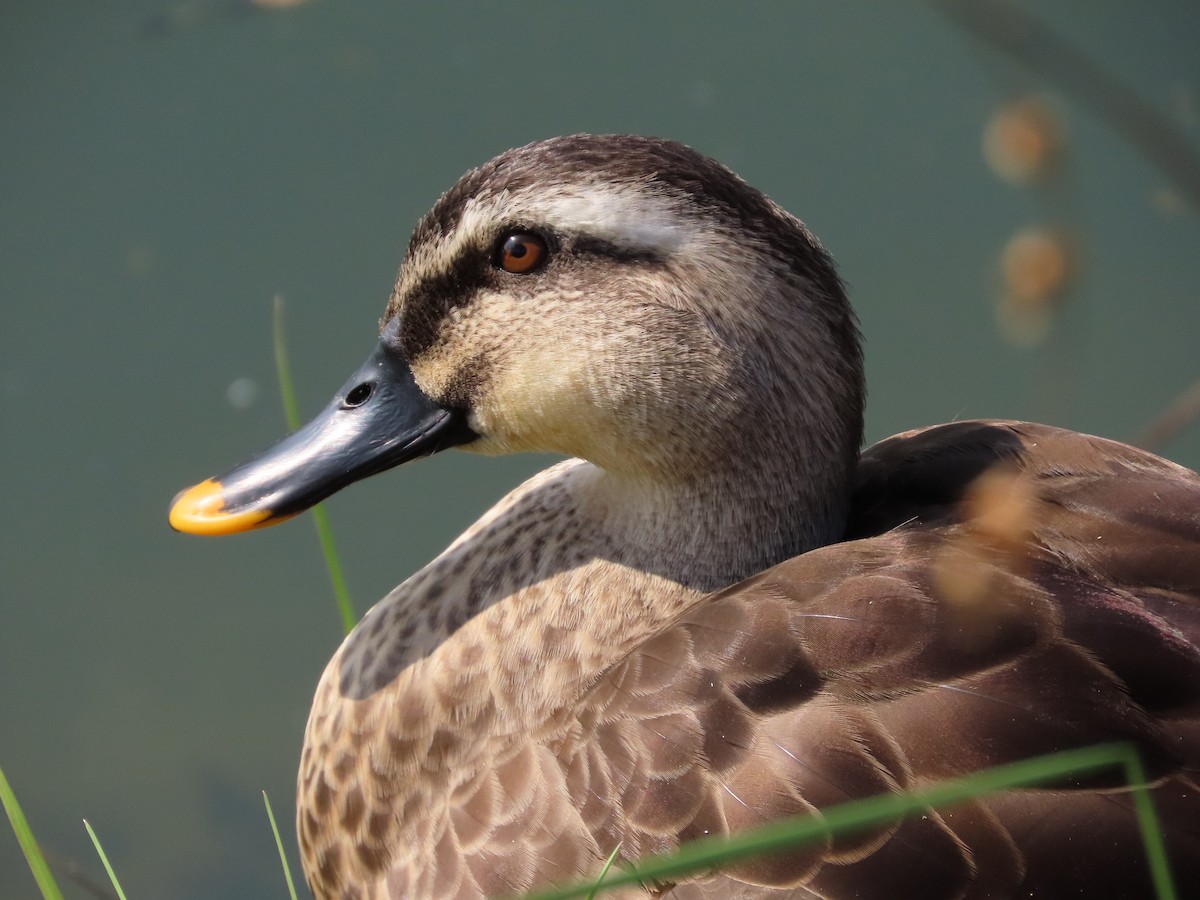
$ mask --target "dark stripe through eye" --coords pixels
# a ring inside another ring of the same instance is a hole
[[[624,263],[665,263],[666,255],[662,252],[647,248],[633,248],[619,245],[599,237],[584,235],[580,235],[572,241],[570,249],[575,253],[582,256],[601,256]]]

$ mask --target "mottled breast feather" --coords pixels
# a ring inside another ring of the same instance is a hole
[[[861,453],[864,390],[858,325],[831,257],[801,221],[720,164],[674,142],[627,135],[570,135],[514,149],[466,174],[417,225],[385,315],[383,358],[401,360],[418,405],[457,425],[446,441],[482,453],[549,452],[571,457],[513,490],[446,550],[372,609],[330,662],[313,703],[301,764],[298,812],[304,870],[318,898],[475,898],[508,896],[593,875],[615,850],[619,867],[702,836],[720,836],[871,795],[901,792],[1038,755],[1120,740],[1137,746],[1151,780],[1168,853],[1184,896],[1200,893],[1200,477],[1135,448],[1046,426],[994,421],[958,422],[897,435]],[[917,900],[1150,896],[1151,887],[1129,791],[1114,771],[994,795],[627,893],[631,896]],[[516,239],[536,256],[513,268],[506,248]]]
[[[460,734],[487,749],[449,796],[436,800],[421,836],[430,852],[393,857],[371,887],[351,886],[319,868],[307,872],[318,895],[344,897],[476,897],[505,895],[595,872],[615,847],[623,861],[856,798],[929,786],[935,781],[1030,756],[1116,740],[1134,741],[1146,762],[1176,879],[1186,892],[1200,881],[1200,477],[1124,445],[1043,426],[997,422],[963,422],[899,435],[864,453],[848,541],[801,555],[694,604],[677,622],[648,638],[570,697],[532,734]],[[655,888],[669,897],[913,898],[1148,897],[1151,890],[1129,795],[1115,772],[996,795]],[[1012,482],[998,497],[1019,497],[1016,512],[987,510],[972,493],[982,474],[998,471]],[[359,833],[400,836],[406,810],[382,811],[382,820],[356,815]],[[310,813],[322,811],[321,797],[309,797]]]

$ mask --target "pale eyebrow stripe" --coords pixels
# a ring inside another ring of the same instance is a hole
[[[617,250],[662,259],[681,249],[708,242],[712,236],[681,211],[682,201],[643,183],[598,183],[580,185],[560,184],[541,193],[513,193],[507,190],[467,200],[455,230],[444,239],[422,249],[401,272],[404,290],[423,283],[455,263],[484,237],[490,238],[504,226],[524,223],[532,227],[542,226],[558,233],[605,242]]]
[[[537,214],[551,227],[563,232],[572,232],[603,240],[621,248],[648,252],[657,255],[667,255],[684,247],[698,238],[698,232],[680,213],[678,205],[662,194],[631,185],[598,184],[564,190],[540,199],[535,208]]]

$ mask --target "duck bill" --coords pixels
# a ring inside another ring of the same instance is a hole
[[[249,461],[181,492],[172,502],[168,522],[177,531],[206,535],[230,534],[274,524],[298,514],[351,483],[413,459],[473,440],[476,436],[467,425],[463,411],[443,407],[424,394],[416,384],[405,356],[389,341],[386,331],[376,350],[341,389],[327,407],[305,426]]]

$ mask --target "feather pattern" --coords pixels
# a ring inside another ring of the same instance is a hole
[[[593,872],[619,842],[623,860],[669,850],[694,837],[727,833],[856,798],[928,786],[937,780],[1044,753],[1113,740],[1136,741],[1148,765],[1178,883],[1200,885],[1200,514],[1200,479],[1186,470],[1122,445],[1039,425],[966,421],[898,436],[864,453],[850,528],[856,539],[811,551],[700,601],[598,674],[533,733],[474,735],[490,745],[448,794],[415,842],[385,803],[386,841],[429,852],[390,862],[370,896],[494,896]],[[1112,778],[1094,778],[993,796],[784,854],[761,857],[685,884],[660,887],[673,897],[1143,897],[1151,891],[1128,795]],[[1033,484],[1025,540],[1000,549],[964,511],[972,483],[999,463]],[[972,585],[955,584],[944,575],[956,552],[972,553]],[[1175,566],[1157,565],[1165,550]]]
[[[320,899],[501,897],[594,874],[618,846],[618,863],[853,799],[915,789],[990,766],[1115,739],[1134,742],[1145,760],[1176,879],[1186,895],[1200,895],[1200,485],[1197,474],[1125,445],[1037,424],[967,421],[902,433],[860,453],[863,389],[857,326],[829,257],[801,222],[719,165],[680,145],[648,138],[578,135],[517,148],[466,175],[416,228],[383,324],[426,398],[467,417],[476,452],[556,451],[572,457],[517,488],[438,557],[373,608],[330,661],[315,697],[300,766],[298,820],[306,878]],[[1151,890],[1127,788],[1105,774],[1001,793],[635,892],[675,898],[1142,898]],[[530,276],[498,271],[491,248],[514,229],[534,233],[550,260]]]

